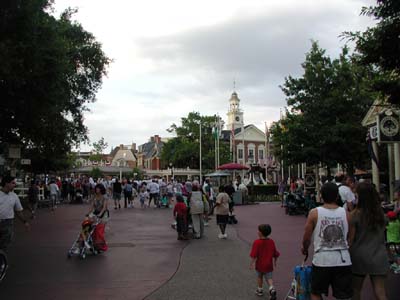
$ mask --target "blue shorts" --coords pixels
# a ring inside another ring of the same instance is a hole
[[[258,277],[264,277],[266,280],[271,279],[272,279],[273,275],[273,272],[266,272],[268,273],[256,271]]]

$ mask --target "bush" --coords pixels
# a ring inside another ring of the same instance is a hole
[[[277,193],[278,193],[278,185],[273,185],[269,184],[271,185],[256,185],[248,186],[249,193],[248,200],[250,202],[271,202],[280,201],[280,199]]]

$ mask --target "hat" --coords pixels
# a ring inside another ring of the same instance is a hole
[[[394,212],[394,211],[390,211],[387,213],[387,217],[390,219],[396,219],[397,217],[397,213]]]

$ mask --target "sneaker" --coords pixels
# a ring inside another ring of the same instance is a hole
[[[223,239],[224,237],[224,235],[220,233],[219,232],[218,237],[219,239]]]
[[[259,288],[257,288],[255,292],[256,295],[259,296],[263,296],[263,290]]]
[[[204,226],[207,227],[209,226],[208,222],[204,222]]]
[[[277,294],[275,288],[271,288],[269,291],[270,295],[270,300],[276,300],[277,298]]]
[[[85,247],[89,249],[91,248],[90,244],[86,241],[84,241]]]
[[[227,233],[223,234],[223,238],[226,239],[227,239],[227,234],[225,234]]]

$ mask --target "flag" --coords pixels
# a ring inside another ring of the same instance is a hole
[[[369,132],[367,133],[367,137],[366,139],[367,143],[368,153],[370,157],[375,163],[378,169],[379,169],[379,162],[375,153],[372,146],[372,140]]]
[[[219,136],[219,130],[217,125],[216,124],[213,128],[213,136],[215,140],[217,140]]]

